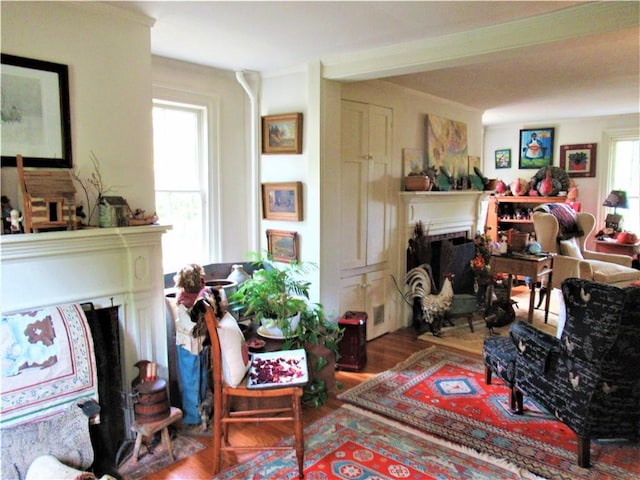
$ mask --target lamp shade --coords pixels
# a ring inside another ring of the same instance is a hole
[[[612,190],[603,203],[603,206],[617,208],[624,208],[624,209],[628,208],[628,204],[626,192],[621,190]]]

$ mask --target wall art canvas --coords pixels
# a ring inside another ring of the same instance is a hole
[[[302,221],[302,182],[282,182],[278,183],[262,183],[263,212],[263,218],[269,220]]]
[[[274,260],[287,263],[295,262],[299,261],[298,252],[298,236],[297,232],[277,230],[270,229],[266,231],[268,244],[268,253],[272,256]]]
[[[435,166],[438,170],[443,166],[449,174],[455,178],[459,178],[468,174],[468,160],[467,127],[465,123],[447,119],[435,115],[429,114],[426,120],[426,145],[428,166]]]
[[[535,129],[524,129],[520,130],[519,168],[522,169],[540,169],[539,168],[553,165],[554,132],[554,128],[539,128]]]
[[[594,177],[595,175],[597,144],[560,145],[560,168],[564,169],[570,177]]]
[[[72,168],[71,137],[68,66],[60,64],[5,54],[1,54],[2,67],[1,76],[2,93],[1,108],[1,166],[17,166],[17,155],[22,155],[25,167]]]
[[[262,153],[267,154],[298,154],[302,153],[302,113],[291,113],[287,114],[262,116],[262,138],[263,142],[262,149]]]
[[[411,174],[418,174],[426,172],[428,165],[426,157],[425,150],[404,148],[403,151],[403,156],[404,176],[407,176]]]
[[[507,168],[511,168],[511,149],[501,149],[495,151],[495,168],[498,169]]]

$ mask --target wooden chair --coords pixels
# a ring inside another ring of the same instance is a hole
[[[212,424],[213,434],[214,475],[221,469],[221,451],[250,450],[295,450],[298,464],[299,478],[303,478],[304,446],[301,399],[304,389],[300,386],[265,389],[250,389],[246,387],[246,382],[242,382],[239,386],[234,388],[227,385],[223,381],[221,348],[217,330],[218,320],[213,308],[207,302],[202,302],[204,307],[204,315],[211,343],[211,366],[212,370],[214,403]],[[295,440],[293,445],[278,446],[230,445],[228,437],[228,426],[232,423],[259,423],[262,422],[268,423],[277,422],[293,422]],[[292,405],[280,408],[259,408],[231,411],[231,401],[233,397],[239,397],[248,400],[246,404],[257,405],[268,399],[280,398],[284,402]],[[285,413],[288,415],[276,415]]]

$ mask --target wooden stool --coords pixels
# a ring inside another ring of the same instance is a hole
[[[161,439],[162,443],[167,448],[170,460],[174,462],[174,459],[168,427],[175,422],[183,417],[183,411],[174,407],[170,407],[170,416],[156,422],[144,423],[134,422],[131,427],[131,430],[137,433],[133,454],[133,463],[137,464],[140,448],[142,443],[143,437],[150,437],[161,430]]]

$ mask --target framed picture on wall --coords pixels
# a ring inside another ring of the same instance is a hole
[[[292,113],[288,114],[272,115],[262,117],[262,153],[267,154],[298,154],[302,153],[302,113]]]
[[[1,72],[2,98],[1,111],[2,124],[1,135],[1,166],[17,166],[16,156],[22,154],[24,167],[72,168],[68,66],[60,64],[10,55],[2,53],[1,58],[2,67]]]
[[[284,183],[262,183],[263,218],[269,220],[302,221],[302,182],[288,182]]]
[[[299,261],[298,254],[298,237],[297,232],[274,230],[270,229],[266,231],[268,248],[268,253],[272,255],[273,259],[277,261],[289,263]]]
[[[554,132],[554,128],[538,128],[534,129],[524,129],[520,130],[519,169],[539,169],[539,168],[553,165]]]
[[[511,149],[501,149],[495,151],[495,169],[511,168]]]
[[[570,177],[595,177],[596,155],[597,144],[594,143],[590,144],[560,145],[560,168],[564,169]]]

